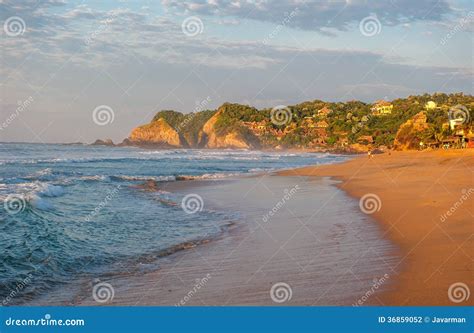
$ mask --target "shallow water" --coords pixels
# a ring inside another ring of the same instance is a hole
[[[235,150],[162,150],[158,151],[129,148],[94,147],[77,145],[0,144],[0,197],[4,204],[0,208],[0,302],[16,291],[8,300],[7,304],[16,304],[31,300],[56,288],[62,288],[72,281],[80,278],[123,273],[125,266],[127,272],[140,272],[154,269],[156,259],[167,254],[167,250],[185,242],[207,239],[220,234],[230,222],[237,219],[235,211],[205,209],[199,214],[187,214],[181,207],[182,194],[168,192],[165,185],[180,176],[190,176],[209,179],[218,179],[232,176],[321,163],[334,163],[348,158],[329,154],[289,153],[277,153]],[[152,193],[135,187],[147,180],[159,181],[157,191]]]

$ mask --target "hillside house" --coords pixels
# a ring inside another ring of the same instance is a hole
[[[264,119],[264,121],[258,122],[243,122],[244,127],[245,126],[253,132],[256,136],[260,136],[264,135],[267,131],[267,123]]]
[[[326,118],[331,112],[332,114],[332,110],[328,108],[326,106],[324,107],[318,111],[317,115],[322,118]]]
[[[437,105],[434,101],[428,101],[425,105],[425,110],[429,111],[436,110],[438,106]]]
[[[303,124],[302,122],[303,127],[310,128],[316,128],[316,124],[313,117],[304,117]]]
[[[338,139],[337,144],[342,147],[345,147],[349,145],[349,141],[347,137],[342,137]]]
[[[318,121],[316,124],[316,128],[324,128],[324,129],[328,127],[330,125],[324,120],[320,120],[322,121]]]
[[[312,145],[317,146],[326,145],[326,138],[324,137],[318,137],[314,139],[313,138]]]
[[[374,141],[372,136],[368,135],[364,135],[357,138],[357,143],[368,144],[373,144]]]
[[[382,100],[376,102],[371,109],[372,113],[375,115],[384,115],[391,114],[393,109],[393,105],[390,103]]]

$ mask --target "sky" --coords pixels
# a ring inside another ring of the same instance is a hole
[[[260,108],[295,104],[305,101],[319,99],[330,101],[362,100],[369,103],[379,99],[390,100],[411,95],[438,92],[456,92],[473,93],[473,56],[474,2],[470,0],[243,0],[139,1],[0,0],[0,141],[53,142],[92,142],[99,137],[120,141],[128,136],[133,127],[149,122],[157,111],[171,109],[185,113],[216,108],[226,102],[246,104]]]

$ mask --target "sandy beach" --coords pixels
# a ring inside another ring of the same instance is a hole
[[[473,304],[472,297],[456,304],[449,296],[448,289],[454,284],[464,283],[472,290],[474,241],[473,236],[474,150],[426,152],[395,152],[372,156],[357,156],[341,163],[308,167],[222,181],[189,181],[166,183],[143,190],[150,195],[158,189],[185,194],[197,194],[204,200],[204,210],[234,212],[226,217],[228,226],[218,238],[211,237],[160,259],[156,268],[151,271],[129,271],[128,265],[123,264],[123,274],[101,277],[95,281],[85,280],[74,284],[78,289],[73,300],[65,299],[63,289],[50,293],[31,304],[101,305],[93,298],[93,285],[99,281],[112,285],[115,296],[103,305],[455,305]],[[163,204],[157,196],[156,204]]]
[[[398,249],[382,237],[382,231],[375,221],[358,210],[356,201],[334,186],[335,182],[327,178],[280,176],[270,174],[225,181],[176,182],[166,186],[167,190],[198,194],[204,199],[204,210],[235,212],[234,218],[228,220],[229,226],[221,236],[177,252],[159,260],[159,269],[149,272],[127,272],[128,267],[124,265],[124,274],[99,278],[114,287],[114,299],[105,304],[121,305],[351,305],[359,301],[364,304],[381,304],[378,296],[382,291],[390,288],[396,273],[390,269],[398,259]],[[91,281],[79,281],[76,285],[83,284],[82,288],[72,302],[64,300],[64,287],[38,300],[34,304],[54,304],[99,305],[93,298]],[[280,293],[271,293],[273,285],[279,288]]]
[[[369,194],[376,194],[380,199],[380,209],[371,215],[384,227],[384,237],[389,237],[401,250],[400,259],[393,268],[400,271],[393,289],[383,293],[379,298],[385,305],[474,305],[474,297],[459,303],[452,302],[448,296],[448,288],[455,283],[462,282],[473,291],[474,264],[473,260],[474,246],[474,149],[463,150],[420,152],[414,151],[377,155],[372,158],[365,156],[337,165],[304,168],[280,173],[284,175],[329,176],[343,181],[337,186],[357,199]]]

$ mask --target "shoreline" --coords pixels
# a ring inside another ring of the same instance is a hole
[[[474,249],[473,218],[474,184],[473,180],[474,150],[465,150],[391,152],[391,154],[377,155],[371,158],[361,157],[337,164],[306,167],[278,172],[282,176],[330,177],[341,181],[336,186],[361,203],[364,196],[375,194],[379,201],[371,200],[377,207],[370,206],[368,200],[365,208],[376,210],[371,214],[384,230],[383,235],[395,243],[401,249],[401,259],[394,267],[401,270],[394,289],[386,291],[380,298],[385,305],[474,305],[474,298],[457,303],[452,301],[448,293],[450,286],[460,282],[472,289],[472,278],[474,274],[474,266],[472,255]]]
[[[455,305],[447,295],[450,284],[461,282],[469,285],[473,274],[472,260],[467,257],[473,247],[472,230],[466,217],[473,202],[465,200],[453,214],[437,216],[439,210],[448,210],[456,201],[456,194],[445,194],[442,198],[426,186],[442,186],[454,192],[461,185],[470,185],[469,172],[449,179],[448,183],[438,179],[446,168],[450,173],[459,174],[459,163],[468,170],[473,166],[474,151],[437,151],[432,152],[394,152],[369,158],[362,156],[336,163],[281,170],[226,179],[165,182],[149,188],[144,184],[143,191],[163,189],[182,194],[200,193],[207,203],[223,200],[211,210],[243,208],[254,218],[234,221],[231,227],[219,236],[160,258],[157,269],[135,275],[128,274],[104,277],[116,287],[117,298],[108,305],[178,305],[185,292],[199,279],[206,279],[217,290],[201,290],[198,298],[181,305],[277,305],[268,298],[268,289],[275,280],[290,281],[295,293],[293,301],[286,305]],[[335,210],[329,209],[331,218],[324,221],[328,224],[349,219],[350,223],[335,223],[326,237],[331,239],[328,249],[314,252],[320,242],[298,235],[291,261],[281,259],[271,270],[276,276],[269,280],[258,268],[254,274],[251,262],[263,259],[275,260],[269,251],[275,239],[263,240],[266,234],[275,232],[282,237],[301,213],[323,198],[323,205],[316,211],[316,215],[327,213],[333,195],[339,192],[349,199],[335,206],[348,208],[349,216],[338,216]],[[250,200],[240,202],[242,194],[262,180],[270,180],[264,187],[271,188],[280,182],[287,182],[285,192],[296,181],[306,186],[300,203],[275,229],[248,205],[265,205],[261,193]],[[332,259],[315,266],[312,272],[288,272],[286,267],[301,259],[313,264],[314,258],[329,255],[353,244],[357,245],[337,260]],[[65,302],[56,293],[47,304],[98,305],[90,296],[92,285],[88,283],[71,303]],[[360,197],[370,192],[380,197],[381,207],[373,214],[364,214],[358,206]],[[349,239],[341,242],[337,237],[353,230],[352,217],[362,215],[362,228]],[[249,238],[257,237],[261,243],[248,245],[254,252],[228,249],[233,247],[237,249]],[[312,198],[321,188],[321,182],[336,191],[318,199]],[[434,223],[428,231],[426,209],[440,219],[439,224]],[[343,270],[332,276],[333,265],[340,266],[344,261],[353,277]],[[208,276],[210,263],[223,264],[223,270]],[[337,290],[336,295],[317,295],[316,290]],[[370,257],[353,257],[347,263],[344,257],[365,252]],[[257,276],[257,287],[244,285]],[[470,200],[474,197],[474,188],[466,190]],[[339,289],[352,296],[338,295]],[[420,195],[420,189],[428,190],[427,195]],[[370,235],[368,239],[357,239],[361,236]],[[45,298],[32,304],[44,303]],[[382,257],[377,262],[372,257]],[[302,285],[306,293],[301,294]],[[349,286],[358,283],[358,287]]]
[[[160,259],[158,269],[136,275],[108,276],[102,282],[110,283],[115,291],[115,298],[105,305],[326,305],[382,304],[378,298],[380,291],[391,287],[392,281],[387,278],[387,272],[393,276],[387,264],[397,259],[394,255],[395,249],[389,242],[380,238],[381,232],[379,226],[356,210],[356,202],[334,186],[334,182],[328,178],[312,179],[305,177],[284,177],[267,174],[259,176],[243,177],[235,180],[212,182],[208,181],[172,182],[169,189],[183,194],[196,193],[203,197],[206,209],[229,212],[237,211],[241,213],[233,225],[220,236],[209,241],[169,255]],[[288,283],[293,297],[280,304],[271,298],[271,287],[280,283]],[[93,284],[87,283],[70,305],[100,305],[91,297]],[[264,214],[278,203],[285,194],[291,196],[282,209],[268,220],[263,219]],[[196,286],[196,281],[205,280],[207,285],[200,285],[198,293],[192,297],[185,296]],[[57,293],[47,298],[48,304],[65,304]],[[366,249],[367,243],[372,246],[372,252]],[[314,201],[315,205],[307,205],[308,200]],[[255,187],[257,180],[262,186]],[[44,299],[33,304],[44,303]],[[363,296],[369,292],[371,297]]]
[[[97,139],[105,143],[59,143],[63,145],[80,145],[92,147],[126,148],[137,148],[147,150],[208,150],[212,151],[227,150],[242,150],[247,151],[270,152],[279,153],[277,152],[311,153],[326,153],[340,155],[360,155],[377,148],[370,148],[372,146],[364,145],[357,149],[352,148],[319,146],[311,147],[289,147],[281,148],[271,147],[249,148],[240,148],[231,146],[223,148],[195,147],[173,146],[163,146],[162,144],[150,143],[142,143],[138,142],[134,143],[107,143],[103,140]]]

